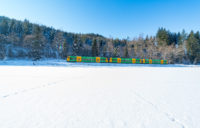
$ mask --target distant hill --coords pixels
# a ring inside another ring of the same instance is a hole
[[[195,63],[195,64],[200,62],[200,36],[199,32],[195,32],[191,31],[189,35],[183,31],[182,33],[173,33],[163,28],[159,28],[156,36],[148,37],[139,37],[132,40],[128,39],[117,39],[107,38],[101,35],[97,34],[81,34],[66,32],[42,25],[31,23],[27,20],[21,21],[2,16],[0,16],[0,59],[15,58],[20,58],[24,59],[27,58],[31,59],[36,60],[44,58],[55,58],[66,59],[67,55],[92,56],[119,57],[143,58],[150,59],[167,59],[171,63]]]
[[[106,40],[106,38],[100,35],[96,34],[76,34],[72,33],[64,32],[60,30],[57,30],[51,27],[47,27],[43,25],[40,25],[31,23],[27,20],[21,21],[0,16],[0,59],[3,59],[8,57],[11,58],[35,58],[35,56],[40,57],[37,59],[42,58],[66,58],[67,55],[90,55],[91,51],[91,47],[92,43],[95,39],[99,41],[103,44],[105,44]],[[74,47],[74,49],[78,48],[76,53],[72,53]],[[87,50],[87,53],[82,51]],[[73,43],[77,43],[73,46]]]

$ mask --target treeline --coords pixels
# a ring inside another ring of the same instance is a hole
[[[151,59],[167,59],[171,63],[175,63],[196,64],[200,62],[200,33],[191,31],[188,35],[184,30],[177,33],[173,33],[163,28],[159,28],[157,32],[156,36],[152,36],[140,37],[130,40],[131,39],[118,39],[106,38],[100,35],[96,34],[78,34],[66,32],[42,25],[34,24],[29,22],[28,20],[20,21],[14,19],[10,19],[6,17],[0,17],[0,59],[13,58],[24,58],[36,60],[44,58],[55,58],[66,59],[67,55],[82,56],[94,56],[117,57],[125,57]]]

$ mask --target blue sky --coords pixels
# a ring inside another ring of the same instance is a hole
[[[138,36],[142,34],[145,36],[146,34],[150,35],[154,35],[159,27],[164,27],[174,32],[181,31],[184,29],[188,32],[192,29],[196,31],[200,29],[200,1],[196,0],[0,0],[0,15],[21,20],[27,19],[32,22],[54,27],[54,28],[63,30],[68,32],[83,33],[97,33],[107,37],[120,38],[124,38],[128,37],[133,38]]]

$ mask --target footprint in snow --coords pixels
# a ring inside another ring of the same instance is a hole
[[[3,98],[5,98],[9,97],[9,95],[4,95]]]

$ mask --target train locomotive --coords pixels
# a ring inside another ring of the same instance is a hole
[[[128,58],[115,58],[109,57],[111,58],[103,57],[94,57],[78,56],[68,56],[67,58],[67,62],[77,62],[92,63],[114,63],[129,64],[168,64],[168,61],[166,60],[150,59],[144,59]]]

